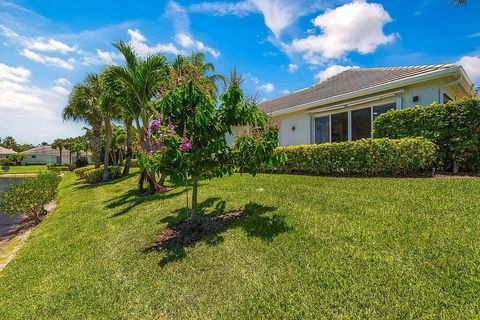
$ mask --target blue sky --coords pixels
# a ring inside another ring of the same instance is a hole
[[[235,64],[244,77],[244,88],[247,94],[258,93],[261,99],[269,99],[308,86],[353,66],[367,67],[451,63],[461,63],[474,82],[480,84],[480,2],[471,0],[466,7],[457,7],[445,0],[406,1],[402,0],[378,1],[305,0],[169,1],[66,1],[60,0],[38,1],[0,1],[0,137],[11,135],[21,142],[38,143],[56,138],[81,135],[83,125],[62,121],[60,116],[72,85],[82,80],[87,73],[99,71],[104,63],[122,64],[122,60],[110,44],[117,39],[129,41],[141,56],[160,50],[170,57],[177,53],[205,52],[208,59],[216,65],[217,71],[227,74]]]

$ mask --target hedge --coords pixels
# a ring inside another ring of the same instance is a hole
[[[138,159],[131,159],[131,163],[130,167],[133,168],[139,168],[139,166]],[[122,163],[123,166],[125,166],[126,161],[125,159]]]
[[[85,178],[85,182],[89,184],[95,184],[103,181],[103,165],[101,168],[95,169],[96,168],[86,171],[84,174]],[[121,177],[122,169],[120,166],[110,166],[108,172],[108,178],[109,180],[113,180]]]
[[[397,139],[408,137],[424,137],[438,145],[438,158],[436,166],[446,170],[476,172],[480,172],[480,99],[466,99],[457,101],[452,101],[446,104],[434,104],[424,107],[419,106],[400,110],[390,111],[377,117],[374,122],[374,137]]]
[[[403,175],[430,172],[436,158],[436,145],[424,138],[386,139],[369,139],[346,142],[280,147],[275,150],[276,154],[284,153],[287,157],[286,161],[277,168],[270,168],[270,172],[283,173],[301,173],[317,175]]]
[[[85,172],[86,172],[95,168],[95,166],[93,165],[89,165],[87,166],[75,169],[73,172],[76,174],[79,179],[85,179]]]

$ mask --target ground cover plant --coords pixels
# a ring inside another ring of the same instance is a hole
[[[141,251],[145,246],[153,243],[163,231],[187,219],[184,189],[179,187],[167,193],[144,197],[137,197],[136,188],[139,175],[133,174],[126,178],[97,185],[85,185],[72,173],[66,173],[60,187],[58,208],[33,230],[25,246],[0,274],[0,314],[7,319],[27,318],[96,319],[232,319],[431,318],[470,319],[477,317],[480,309],[480,264],[480,227],[478,223],[480,208],[479,179],[399,178],[343,178],[264,174],[254,177],[239,175],[203,181],[198,203],[204,215],[220,216],[225,212],[243,210],[247,215],[241,219],[235,219],[213,232],[184,246],[177,246],[164,250]]]
[[[28,166],[9,166],[8,170],[4,171],[0,170],[0,176],[2,173],[15,174],[24,174],[35,173],[39,173],[47,171],[47,165],[30,165]]]

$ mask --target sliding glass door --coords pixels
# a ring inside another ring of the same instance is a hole
[[[331,117],[331,142],[337,142],[348,141],[348,115],[347,111],[342,113],[332,114]]]
[[[322,117],[319,117],[315,118],[315,143],[318,144],[323,143],[330,142],[330,116],[326,116]]]
[[[351,111],[351,137],[353,141],[358,140],[364,138],[371,138],[371,130],[372,126],[371,117],[371,107],[368,108]]]

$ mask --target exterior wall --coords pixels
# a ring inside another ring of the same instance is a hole
[[[447,93],[454,100],[462,98],[469,95],[461,85],[455,85],[443,87],[453,79],[438,79],[396,89],[405,89],[405,93],[400,93],[394,96],[363,103],[355,103],[354,106],[342,108],[334,111],[326,111],[322,112],[322,108],[328,108],[333,105],[322,106],[317,110],[314,108],[289,114],[274,117],[274,119],[280,123],[279,144],[283,146],[305,144],[309,144],[314,142],[314,117],[323,116],[360,109],[392,103],[396,103],[398,109],[411,107],[417,105],[425,106],[435,102],[443,103],[443,92]],[[350,101],[343,101],[346,106],[355,101],[359,101],[384,95],[386,93],[380,93],[370,96],[360,97]],[[413,101],[415,96],[418,96],[418,101]],[[335,106],[342,105],[336,102]],[[292,130],[294,126],[296,130]]]
[[[31,155],[24,155],[23,160],[22,158],[21,164],[24,165],[27,163],[31,164],[32,163],[58,163],[58,157],[53,155],[35,155],[35,158]],[[61,163],[64,164],[69,164],[70,162],[69,155],[63,155],[62,153],[62,159]],[[72,155],[72,163],[74,163],[76,159],[76,157]]]
[[[273,118],[279,123],[279,144],[282,146],[294,145],[303,144],[309,144],[311,141],[311,117],[303,111],[295,113]]]

